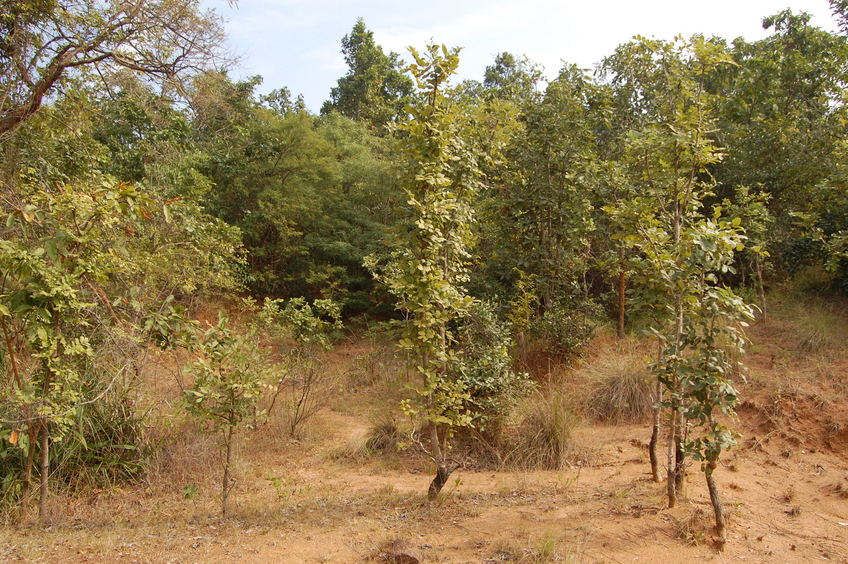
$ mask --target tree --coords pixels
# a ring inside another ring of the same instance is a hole
[[[540,103],[526,107],[520,119],[523,125],[506,152],[507,163],[500,172],[501,179],[491,197],[493,206],[497,206],[498,243],[492,254],[503,264],[533,275],[542,307],[546,310],[554,308],[558,302],[571,300],[584,301],[587,293],[584,276],[588,268],[589,235],[593,228],[591,192],[596,181],[594,140],[587,115],[586,99],[591,86],[586,76],[574,66],[565,66],[557,78],[549,84]]]
[[[464,316],[475,301],[465,291],[473,239],[474,212],[471,204],[482,183],[477,153],[464,140],[455,108],[451,103],[448,81],[459,63],[458,49],[448,50],[445,46],[428,45],[424,54],[410,48],[414,62],[409,68],[421,93],[422,102],[412,108],[413,119],[399,128],[404,132],[403,145],[410,162],[406,190],[411,213],[410,224],[386,262],[380,265],[374,256],[367,258],[367,265],[397,299],[397,307],[407,319],[399,346],[409,352],[412,365],[421,378],[416,399],[403,404],[407,412],[421,418],[429,427],[429,453],[438,468],[428,490],[429,499],[435,499],[458,464],[450,461],[450,440],[456,428],[472,424],[472,413],[467,404],[469,393],[462,379],[452,377],[458,362],[457,341],[453,324]]]
[[[673,507],[682,491],[685,454],[706,462],[703,467],[714,506],[718,535],[724,540],[723,510],[712,474],[721,452],[732,444],[732,435],[714,417],[715,412],[731,413],[737,397],[731,379],[737,365],[731,359],[744,352],[740,326],[752,317],[750,308],[729,289],[721,285],[720,277],[732,272],[736,252],[745,248],[740,218],[722,219],[720,207],[716,207],[711,218],[702,215],[703,200],[711,195],[712,181],[706,171],[723,158],[710,135],[714,121],[710,116],[711,99],[705,88],[708,77],[720,66],[731,62],[722,45],[696,36],[690,41],[664,42],[643,39],[627,46],[630,61],[642,61],[636,65],[625,64],[619,67],[621,82],[638,97],[654,89],[655,95],[645,103],[648,113],[646,126],[627,135],[625,158],[641,195],[620,205],[619,213],[636,219],[634,232],[624,238],[639,250],[637,257],[642,306],[658,311],[652,330],[660,344],[660,356],[652,366],[665,392],[661,403],[671,411],[667,458],[667,486],[669,507]],[[653,427],[652,448],[656,446],[659,422],[658,413]],[[704,433],[693,439],[692,421]],[[652,454],[652,471],[657,475],[656,456]],[[652,67],[641,66],[648,60]]]
[[[413,90],[413,82],[399,70],[403,64],[398,54],[392,52],[386,55],[380,46],[375,43],[372,32],[367,29],[363,19],[359,18],[350,33],[342,39],[342,52],[349,69],[347,74],[338,80],[338,86],[331,88],[330,99],[321,107],[321,113],[325,114],[335,110],[349,118],[366,121],[378,128],[382,128],[388,124],[403,119],[406,114],[405,106],[409,103]]]
[[[494,63],[486,67],[482,84],[483,92],[496,98],[514,101],[520,106],[539,102],[538,85],[542,78],[542,69],[526,57],[517,58],[509,52],[502,52],[496,56]]]
[[[257,417],[256,408],[262,395],[263,385],[269,374],[269,365],[257,343],[257,336],[255,332],[239,334],[230,328],[226,317],[220,317],[218,323],[201,334],[197,348],[200,356],[187,368],[193,380],[192,385],[183,392],[183,404],[189,413],[207,422],[213,431],[222,433],[223,465],[221,499],[223,517],[227,518],[229,494],[234,484],[231,478],[232,452],[236,432],[250,416]]]
[[[707,81],[707,88],[713,93],[717,123],[716,142],[726,149],[727,157],[719,166],[711,167],[715,172],[718,196],[731,198],[737,186],[748,186],[753,193],[765,192],[770,195],[769,209],[781,225],[789,225],[788,213],[808,208],[811,202],[807,195],[838,162],[837,143],[846,136],[845,70],[848,59],[848,43],[845,36],[834,35],[810,24],[810,15],[786,10],[763,19],[763,27],[772,30],[772,35],[751,44],[740,39],[734,42],[731,51],[734,63],[717,69]]]
[[[39,515],[45,521],[49,483],[51,442],[61,441],[73,423],[79,407],[91,400],[83,395],[82,375],[94,352],[92,344],[96,319],[91,310],[105,309],[111,324],[119,323],[110,301],[100,287],[125,264],[123,253],[114,246],[113,230],[128,229],[142,216],[137,204],[141,198],[134,187],[103,180],[100,186],[63,186],[54,193],[40,192],[9,213],[5,223],[14,230],[14,236],[0,240],[0,270],[3,274],[0,290],[0,325],[5,345],[4,356],[11,369],[11,385],[3,387],[4,412],[19,414],[12,423],[16,438],[25,435],[28,440],[19,442],[26,455],[22,498],[26,504],[32,477],[33,459],[37,443],[40,456],[40,481]]]
[[[222,60],[218,49],[223,38],[219,19],[211,12],[200,12],[199,0],[7,0],[0,2],[0,111],[0,137],[13,130],[38,110],[44,99],[59,81],[73,72],[94,69],[102,77],[117,68],[126,68],[159,80],[173,88],[175,79],[185,72],[205,68]]]

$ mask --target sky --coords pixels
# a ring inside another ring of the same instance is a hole
[[[553,78],[565,61],[589,69],[634,35],[670,39],[679,34],[689,35],[694,33],[755,40],[768,35],[761,25],[762,18],[788,8],[813,14],[812,24],[831,30],[836,28],[826,0],[643,0],[432,0],[412,2],[401,0],[239,0],[233,4],[224,0],[200,0],[204,6],[215,10],[224,18],[230,49],[240,60],[230,75],[238,79],[258,74],[265,77],[260,92],[287,86],[294,95],[303,94],[308,108],[317,112],[331,89],[347,70],[341,51],[341,38],[350,32],[357,18],[361,16],[385,52],[394,51],[406,56],[408,46],[422,47],[429,41],[462,47],[459,79],[481,79],[485,68],[502,51],[525,56],[542,65],[548,78]]]

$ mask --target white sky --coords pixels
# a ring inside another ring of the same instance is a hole
[[[308,107],[317,112],[336,80],[347,71],[340,50],[340,39],[349,32],[360,15],[381,46],[405,56],[407,45],[422,47],[428,40],[463,47],[459,78],[481,79],[484,70],[502,50],[523,55],[544,66],[547,77],[554,77],[564,61],[590,68],[635,34],[668,39],[680,34],[702,33],[731,39],[742,36],[751,41],[767,35],[761,26],[762,18],[788,8],[813,14],[812,24],[829,29],[836,29],[826,0],[715,0],[711,2],[682,0],[560,0],[431,0],[415,2],[382,0],[240,0],[232,7],[224,0],[202,0],[203,5],[215,9],[225,17],[232,50],[242,59],[233,75],[236,79],[260,73],[265,78],[261,91],[287,86],[294,94],[303,93]]]

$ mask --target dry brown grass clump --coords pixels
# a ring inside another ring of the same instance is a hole
[[[686,516],[682,518],[671,517],[674,529],[674,536],[685,544],[691,546],[705,543],[711,528],[710,518],[702,508],[697,508]]]
[[[653,379],[647,370],[645,361],[638,353],[632,352],[612,353],[600,357],[582,371],[588,380],[589,388],[585,403],[588,415],[594,420],[616,424],[642,422],[650,416],[653,399]]]
[[[516,424],[506,443],[507,452],[504,459],[508,464],[527,469],[560,469],[566,464],[568,459],[575,452],[572,437],[573,432],[581,420],[572,396],[559,387],[553,386],[545,392],[536,392],[519,404],[515,414]]]

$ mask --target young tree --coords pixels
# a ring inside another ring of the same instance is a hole
[[[227,517],[229,494],[234,484],[231,478],[234,439],[239,427],[245,424],[248,419],[257,415],[256,408],[262,395],[263,385],[269,372],[269,365],[258,345],[255,332],[240,334],[230,328],[227,318],[222,316],[216,325],[203,332],[197,345],[199,356],[188,368],[188,372],[194,383],[183,392],[183,403],[189,413],[207,422],[213,431],[222,433],[223,463],[221,499],[223,517]]]
[[[724,538],[723,513],[712,473],[720,453],[732,443],[732,436],[715,418],[715,412],[731,413],[737,397],[732,384],[731,358],[744,352],[739,326],[751,317],[751,309],[729,289],[721,285],[720,276],[732,272],[735,253],[745,248],[740,218],[722,219],[719,206],[710,218],[703,215],[703,199],[711,195],[712,181],[705,171],[723,157],[709,136],[714,122],[709,114],[710,98],[704,87],[707,76],[730,59],[721,45],[696,37],[689,42],[668,43],[643,40],[627,47],[632,61],[651,62],[646,73],[643,65],[624,66],[621,74],[640,95],[655,90],[649,102],[650,118],[646,126],[629,134],[626,147],[626,159],[637,183],[643,187],[642,194],[618,209],[621,214],[636,218],[635,231],[624,239],[639,249],[638,266],[642,284],[642,303],[658,312],[653,332],[661,343],[660,357],[652,366],[665,392],[662,404],[671,411],[667,458],[667,485],[669,506],[673,508],[682,492],[686,453],[705,461],[704,469],[715,509],[718,534]],[[705,431],[693,439],[693,425]],[[656,444],[658,422],[656,418],[652,443]],[[654,78],[650,83],[642,82],[644,75]],[[651,456],[656,475],[656,455]],[[727,345],[720,337],[732,337]]]
[[[458,359],[453,324],[466,314],[474,300],[465,291],[473,236],[474,213],[471,202],[481,187],[481,172],[476,151],[464,140],[455,106],[451,102],[448,82],[459,62],[458,49],[448,50],[445,46],[429,45],[423,53],[410,49],[414,61],[409,68],[421,92],[422,102],[412,108],[413,119],[401,126],[404,146],[411,165],[406,189],[412,214],[411,224],[384,266],[372,256],[367,259],[368,266],[398,299],[397,308],[406,315],[405,334],[399,345],[410,353],[411,362],[422,379],[416,400],[406,402],[404,406],[407,412],[423,419],[429,427],[429,453],[438,468],[428,490],[429,499],[435,499],[458,465],[450,460],[450,440],[455,428],[472,424],[472,414],[467,402],[469,395],[464,382],[453,375]]]

